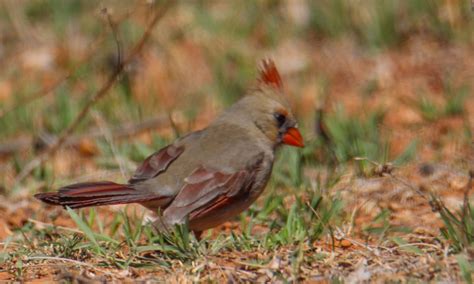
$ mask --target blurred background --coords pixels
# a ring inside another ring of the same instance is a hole
[[[253,215],[261,229],[272,222],[268,233],[284,227],[289,213],[274,208],[289,208],[297,195],[304,201],[315,192],[329,199],[326,222],[336,216],[346,216],[365,237],[375,232],[386,234],[391,226],[422,226],[438,234],[437,225],[442,223],[425,200],[417,199],[413,188],[428,189],[445,198],[447,205],[457,208],[463,203],[463,191],[469,187],[468,169],[474,169],[474,11],[470,0],[333,0],[175,1],[153,29],[150,37],[106,95],[96,102],[56,153],[35,166],[30,174],[20,177],[21,173],[65,131],[140,40],[155,12],[163,10],[164,1],[1,0],[0,8],[0,211],[5,218],[0,221],[0,237],[9,236],[28,225],[32,218],[65,226],[75,226],[64,211],[47,209],[31,198],[33,193],[52,190],[72,182],[107,179],[125,182],[139,162],[180,135],[205,127],[217,114],[237,100],[257,81],[259,60],[272,57],[282,75],[286,91],[302,130],[307,146],[303,149],[282,149],[271,182],[265,196],[241,220]],[[303,201],[299,213],[309,226],[317,224]],[[402,182],[384,178],[395,170]],[[365,206],[361,214],[354,214],[360,207]],[[375,230],[367,224],[380,224]]]
[[[94,179],[116,174],[121,168],[126,177],[134,168],[134,163],[181,134],[204,127],[219,112],[242,96],[255,81],[259,61],[266,57],[273,58],[284,78],[285,87],[309,144],[302,156],[305,164],[345,163],[359,156],[380,162],[418,160],[459,160],[465,158],[471,142],[474,111],[472,92],[474,61],[473,13],[468,0],[360,1],[355,0],[315,1],[295,0],[279,1],[269,0],[244,3],[221,1],[186,1],[175,3],[155,28],[150,39],[107,95],[96,104],[80,125],[63,151],[35,170],[34,181],[47,187],[58,184],[58,180],[91,175],[91,168],[105,171],[94,171]],[[22,1],[4,0],[0,10],[0,125],[0,183],[9,194],[18,172],[73,121],[81,109],[117,66],[118,46],[122,57],[126,55],[142,35],[159,1],[78,1],[72,0]]]

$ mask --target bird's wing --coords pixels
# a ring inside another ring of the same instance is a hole
[[[238,195],[248,193],[252,186],[255,180],[255,176],[262,164],[264,155],[261,153],[254,158],[253,162],[241,170],[230,173],[202,166],[198,168],[189,176],[185,180],[185,184],[173,201],[163,214],[170,216],[175,220],[181,220],[187,215],[192,213],[193,216],[200,215],[219,205],[219,207]]]
[[[176,146],[172,144],[165,147],[151,155],[139,166],[133,175],[128,182],[132,184],[155,177],[165,171],[171,163],[175,160],[182,154],[184,150],[184,145]]]

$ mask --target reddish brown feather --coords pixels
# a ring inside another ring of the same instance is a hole
[[[93,196],[114,195],[123,195],[130,194],[135,192],[135,190],[124,185],[119,184],[112,182],[103,181],[101,182],[93,182],[79,183],[71,185],[64,187],[59,190],[59,194],[62,196],[74,197],[75,196],[85,196],[89,197]]]
[[[216,189],[221,187],[227,184],[234,174],[227,174],[220,172],[207,169],[203,167],[200,167],[191,174],[186,180],[187,184],[183,188],[177,196],[174,205],[177,207],[183,207],[188,206],[193,203],[200,200],[200,199]]]
[[[263,161],[263,152],[255,157],[255,161],[253,165],[248,166],[247,169],[232,173],[226,173],[203,167],[198,168],[186,179],[186,183],[174,200],[164,212],[165,218],[169,217],[175,220],[180,220],[189,214],[190,221],[197,218],[213,212],[217,209],[225,206],[229,206],[238,199],[245,198],[245,196],[252,187],[257,172]]]
[[[273,85],[273,86],[278,88],[282,88],[282,82],[281,77],[276,67],[274,62],[270,59],[265,59],[267,60],[262,60],[262,64],[260,72],[260,81],[268,85]]]
[[[168,167],[184,150],[184,146],[177,147],[173,145],[169,145],[147,158],[144,162],[137,170],[134,175],[129,181],[130,184],[126,185],[107,181],[79,183],[67,186],[54,193],[44,193],[35,195],[35,197],[49,204],[67,206],[71,208],[79,208],[93,206],[134,203],[157,203],[165,205],[171,201],[169,197],[160,196],[152,192],[139,190],[134,189],[133,184],[156,176],[165,171]]]
[[[39,193],[34,195],[34,197],[48,204],[55,205],[59,205],[59,196],[57,192],[48,192],[46,193]]]
[[[228,206],[229,205],[233,203],[233,199],[236,197],[232,198],[231,198],[227,196],[221,196],[213,202],[210,206],[202,208],[200,208],[190,213],[189,218],[191,220],[204,216],[219,208]]]
[[[67,206],[71,208],[79,208],[93,206],[136,203],[154,201],[161,199],[166,199],[166,197],[158,196],[152,193],[136,190],[128,185],[118,184],[106,181],[104,182],[92,182],[73,184],[60,189],[58,192],[36,194],[35,197],[49,204],[56,205]]]
[[[132,177],[129,181],[131,184],[148,179],[155,177],[166,170],[170,164],[182,154],[184,150],[184,146],[176,147],[173,145],[168,145],[168,146],[149,156],[136,171]]]

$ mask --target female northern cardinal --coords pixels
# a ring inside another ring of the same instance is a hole
[[[205,129],[188,134],[148,157],[125,185],[107,181],[79,183],[63,187],[57,192],[36,194],[35,197],[46,203],[74,208],[117,204],[138,203],[156,212],[161,212],[160,222],[166,226],[189,221],[189,228],[199,234],[204,230],[217,226],[248,208],[263,191],[269,179],[273,167],[275,149],[282,144],[303,147],[303,139],[297,128],[295,119],[283,92],[281,78],[272,60],[264,60],[257,86],[222,114]]]

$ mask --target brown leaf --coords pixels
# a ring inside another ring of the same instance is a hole
[[[0,220],[0,240],[2,240],[11,235],[12,233],[7,224],[4,220]],[[0,280],[5,280],[1,277],[0,275]]]
[[[81,155],[86,156],[88,157],[97,155],[99,152],[99,150],[97,146],[94,141],[90,139],[85,138],[81,140],[77,146],[77,149]]]
[[[340,241],[340,246],[344,248],[348,248],[352,246],[352,244],[349,240],[345,239],[344,239]]]

